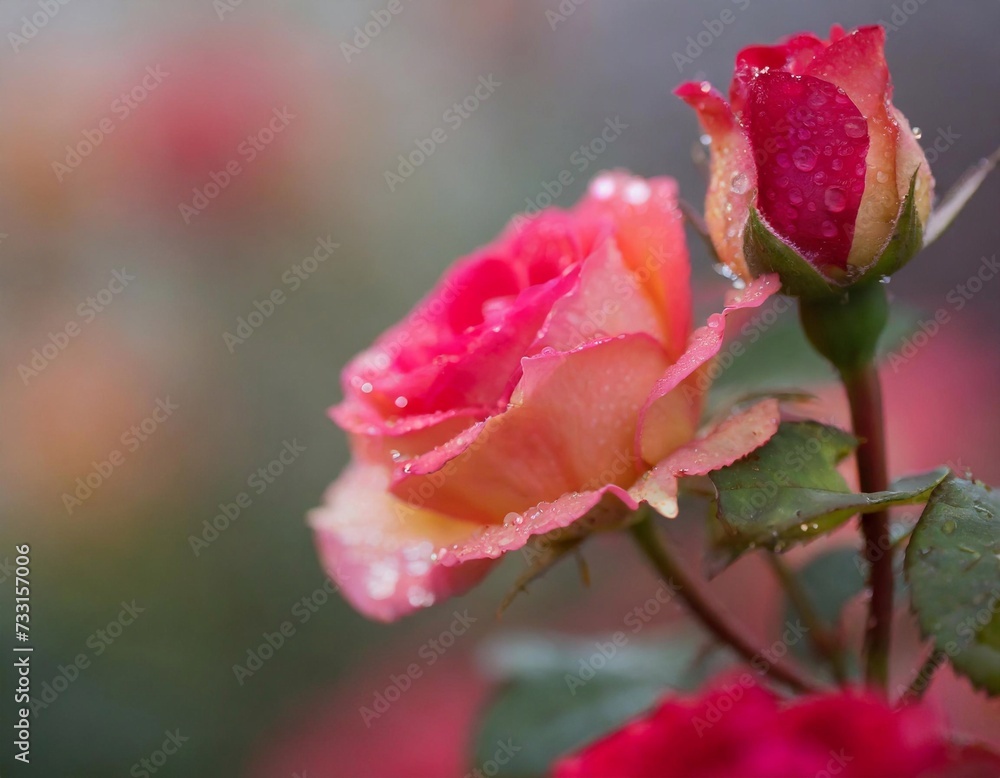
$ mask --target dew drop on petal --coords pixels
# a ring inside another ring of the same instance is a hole
[[[847,202],[847,197],[845,191],[839,187],[831,187],[825,191],[824,199],[824,203],[827,209],[833,213],[839,213],[845,209]]]
[[[399,408],[404,408],[407,406],[408,402],[407,398],[403,396],[399,396],[395,398],[394,404]]]
[[[834,238],[837,234],[837,229],[835,224],[828,220],[823,222],[821,229],[822,235],[827,238]]]
[[[865,136],[867,129],[865,122],[861,119],[851,118],[844,122],[843,128],[846,135],[852,138],[861,138]]]
[[[361,391],[365,393],[371,393],[373,390],[373,386],[370,382],[366,382],[361,385]]]
[[[649,186],[644,180],[632,180],[626,187],[624,193],[626,201],[634,205],[640,205],[648,201],[651,195],[651,190]]]
[[[922,132],[921,128],[917,127],[912,127],[912,133],[914,138],[919,140],[922,136]]]
[[[732,177],[731,189],[734,194],[741,195],[747,192],[749,185],[748,177],[743,173],[738,173]]]
[[[800,146],[793,154],[793,161],[797,169],[803,172],[810,172],[816,167],[817,161],[817,155],[814,149],[809,146]]]
[[[614,194],[615,186],[614,180],[611,176],[606,175],[597,177],[592,183],[590,189],[593,196],[601,200],[607,200]]]

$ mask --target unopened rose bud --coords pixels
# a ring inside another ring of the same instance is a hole
[[[702,126],[711,139],[711,178],[706,203],[706,222],[719,258],[736,274],[746,279],[768,272],[780,273],[786,293],[823,297],[861,280],[889,275],[903,265],[922,245],[922,232],[930,211],[934,183],[925,157],[905,117],[891,104],[891,84],[883,50],[886,32],[879,26],[863,27],[848,34],[835,25],[828,41],[803,32],[773,46],[751,46],[738,53],[729,102],[707,83],[686,83],[676,93],[697,111]]]

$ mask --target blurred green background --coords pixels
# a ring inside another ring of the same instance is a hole
[[[368,622],[327,591],[304,518],[347,460],[345,440],[325,412],[339,398],[339,367],[409,308],[452,260],[492,237],[513,214],[550,196],[569,206],[601,168],[624,167],[644,175],[672,173],[690,201],[700,202],[705,186],[691,156],[699,137],[694,115],[670,93],[678,82],[705,77],[725,87],[737,49],[801,30],[889,21],[888,53],[898,106],[923,133],[940,190],[997,145],[1000,134],[1000,5],[966,0],[575,2],[347,2],[235,0],[153,2],[5,1],[0,6],[0,335],[3,345],[0,402],[3,424],[0,554],[0,651],[10,653],[14,544],[31,544],[33,695],[52,697],[32,720],[31,766],[11,762],[13,668],[5,657],[1,711],[4,775],[403,776],[465,774],[473,713],[489,692],[471,657],[492,633],[559,628],[585,634],[613,628],[657,587],[628,548],[612,539],[591,553],[593,588],[584,597],[571,564],[536,586],[498,622],[492,611],[524,560],[510,561],[482,587],[458,601],[389,627]],[[966,366],[925,385],[930,356],[894,385],[911,394],[896,406],[896,423],[940,450],[906,460],[960,461],[996,478],[995,344],[1000,328],[995,287],[969,301],[951,334]],[[992,179],[949,234],[891,284],[895,295],[932,310],[997,247],[998,181]],[[359,711],[414,660],[427,671],[389,712],[368,726]],[[450,626],[454,608],[468,609],[478,622],[431,666],[421,650]],[[386,175],[438,126],[446,138],[410,176],[388,183]],[[723,287],[700,246],[692,244],[701,309],[713,306]],[[286,621],[295,632],[250,676],[233,672]],[[468,115],[448,113],[483,77],[499,85]],[[581,152],[616,118],[627,128],[593,160]],[[217,537],[205,526],[243,491],[239,514]],[[753,564],[719,581],[727,592],[755,582]],[[164,761],[155,756],[172,731],[188,739]],[[931,414],[918,411],[936,387],[948,395]],[[321,262],[306,261],[321,242],[337,244]],[[764,624],[762,605],[749,604],[750,622]],[[565,169],[573,180],[562,192],[553,183]],[[238,324],[263,308],[258,328]],[[90,496],[77,488],[96,468]],[[298,452],[273,465],[285,445]]]

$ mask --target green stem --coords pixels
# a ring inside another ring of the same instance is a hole
[[[829,664],[836,680],[841,686],[845,685],[850,677],[841,644],[836,633],[831,630],[817,612],[813,602],[794,573],[776,553],[768,552],[766,556],[779,581],[785,590],[790,601],[801,616],[809,632],[810,639],[817,650]]]
[[[881,511],[862,516],[861,525],[865,543],[864,556],[870,567],[869,583],[871,594],[865,640],[865,676],[868,684],[885,692],[887,685],[893,611],[893,549],[890,536],[888,511]],[[880,381],[874,362],[868,362],[860,368],[841,372],[850,405],[854,432],[861,440],[856,454],[860,488],[862,492],[876,492],[888,489],[887,466]]]
[[[777,660],[770,661],[766,656],[742,630],[721,613],[706,591],[686,571],[667,546],[661,542],[653,523],[651,511],[647,508],[642,510],[642,518],[629,528],[638,545],[656,570],[676,588],[687,604],[689,609],[716,638],[728,645],[756,669],[760,669],[799,692],[818,692],[818,687],[795,668]]]

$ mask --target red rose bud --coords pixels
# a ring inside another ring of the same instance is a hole
[[[863,27],[848,34],[836,25],[826,41],[804,32],[773,46],[751,46],[738,53],[729,102],[706,82],[682,84],[675,92],[698,112],[700,122],[711,139],[711,179],[706,200],[706,223],[720,260],[744,280],[769,272],[780,273],[786,293],[820,297],[863,278],[887,275],[898,269],[919,249],[930,210],[934,182],[925,157],[905,117],[891,103],[891,84],[884,54],[885,31],[879,26]]]

